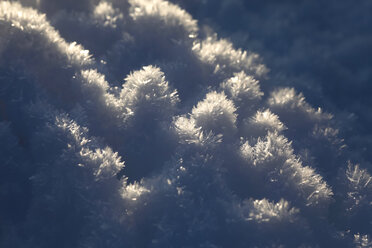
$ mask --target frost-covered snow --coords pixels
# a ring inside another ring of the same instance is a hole
[[[122,247],[370,247],[372,243],[372,187],[371,164],[366,153],[355,148],[366,142],[362,132],[346,130],[358,126],[350,116],[351,107],[343,112],[331,98],[321,101],[326,106],[316,106],[305,99],[303,82],[281,85],[279,69],[283,69],[283,75],[290,75],[294,67],[282,67],[275,63],[272,69],[257,51],[238,48],[233,40],[242,41],[241,33],[229,39],[219,37],[212,29],[224,30],[225,26],[218,27],[219,19],[236,6],[244,6],[244,1],[219,0],[213,5],[211,1],[115,0],[21,0],[0,2],[0,247],[79,247],[83,248]],[[201,24],[177,4],[188,8],[197,15],[210,15],[210,27],[204,18]],[[315,94],[322,87],[313,82],[306,92]],[[242,19],[251,19],[239,11]],[[213,14],[203,13],[210,7]],[[323,109],[335,109],[332,114]],[[282,13],[282,8],[272,13]],[[301,80],[296,76],[286,78]]]

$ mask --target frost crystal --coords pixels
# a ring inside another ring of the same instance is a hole
[[[193,51],[199,56],[202,61],[213,66],[215,74],[221,72],[225,73],[230,74],[237,72],[243,71],[247,73],[254,73],[258,76],[261,76],[267,73],[267,68],[263,65],[259,63],[259,58],[258,54],[253,53],[249,53],[246,51],[239,50],[234,49],[232,43],[224,39],[218,40],[214,37],[208,37],[207,39],[199,43],[195,43],[193,47]]]
[[[235,113],[236,109],[232,101],[227,99],[224,93],[218,93],[214,91],[207,94],[204,100],[198,103],[197,106],[192,109],[191,116],[195,119],[197,126],[201,126],[204,130],[211,131],[222,134],[231,132],[235,130],[236,126],[236,120],[237,116]]]
[[[173,111],[176,105],[179,101],[177,91],[170,88],[167,81],[165,79],[163,72],[158,68],[150,66],[145,66],[142,70],[133,72],[124,80],[126,81],[120,94],[124,106],[130,109],[136,113],[143,112],[150,114],[158,113],[166,116],[172,114]]]
[[[260,223],[264,222],[287,221],[292,222],[296,220],[296,216],[300,210],[294,208],[290,208],[289,203],[283,199],[276,203],[271,202],[266,199],[256,200],[245,203],[249,205],[250,210],[248,220],[252,220]]]

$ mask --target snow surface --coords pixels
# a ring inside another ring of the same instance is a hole
[[[22,0],[0,2],[0,247],[79,247],[83,248],[128,247],[372,247],[372,183],[370,109],[368,82],[372,80],[371,57],[371,1],[328,1],[319,5],[312,1],[302,1],[186,0],[165,1],[161,0]]]

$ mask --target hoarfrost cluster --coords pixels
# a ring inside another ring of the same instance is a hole
[[[351,151],[339,133],[340,124],[334,116],[308,103],[303,95],[291,87],[271,84],[269,68],[256,52],[236,48],[231,41],[218,37],[210,28],[200,27],[190,14],[174,3],[162,0],[86,0],[82,1],[36,0],[0,1],[0,247],[280,247],[367,247],[371,245],[372,227],[372,180],[369,162],[360,158]]]

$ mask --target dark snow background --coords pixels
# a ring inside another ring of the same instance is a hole
[[[372,1],[311,1],[175,0],[170,2],[159,0],[20,0],[0,3],[0,247],[353,247],[370,247],[372,232],[371,122],[372,38]]]

